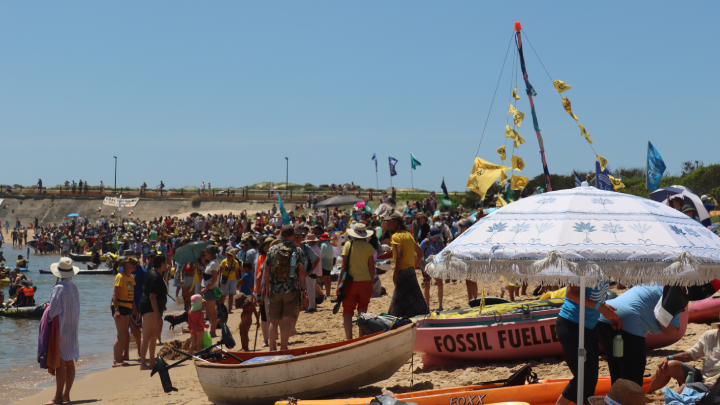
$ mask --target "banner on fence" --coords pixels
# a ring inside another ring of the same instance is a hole
[[[118,208],[129,207],[135,207],[139,201],[139,198],[126,198],[122,200],[122,207]],[[103,204],[109,206],[118,207],[119,203],[119,199],[112,197],[105,197]]]

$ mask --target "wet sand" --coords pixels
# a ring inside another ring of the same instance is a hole
[[[134,350],[130,367],[110,369],[88,375],[74,383],[71,399],[80,403],[89,403],[99,401],[117,404],[158,403],[169,404],[210,404],[199,383],[194,367],[190,362],[170,371],[173,384],[180,391],[168,394],[163,393],[158,375],[151,378],[149,371],[140,371]],[[412,361],[409,361],[390,378],[372,385],[348,391],[333,398],[376,396],[384,386],[395,392],[405,392],[415,390],[461,386],[508,377],[527,362],[481,363],[471,366],[425,367],[417,353],[414,357],[414,386],[410,386]],[[326,301],[314,315],[301,314],[297,326],[298,334],[290,339],[291,347],[302,347],[336,342],[344,339],[341,314],[332,315],[332,304]],[[692,346],[709,326],[704,324],[689,324],[685,336],[679,341],[671,346],[648,353],[646,374],[652,374],[664,356],[678,353]],[[562,359],[548,358],[530,362],[539,378],[568,378],[572,375]],[[464,282],[445,284],[444,309],[467,307],[467,296]],[[55,390],[54,385],[38,394],[20,401],[15,404],[41,404],[51,399]],[[391,299],[389,295],[371,300],[369,311],[376,314],[387,311]],[[239,310],[230,315],[229,323],[238,343]],[[500,296],[498,284],[485,284],[485,295]],[[390,295],[393,291],[391,274],[380,276]],[[610,376],[604,357],[600,359],[600,376]],[[433,286],[431,309],[437,309],[436,290]],[[250,348],[252,349],[255,327],[250,330]],[[529,295],[520,297],[521,301],[535,298]],[[703,365],[699,361],[690,363],[699,368]],[[258,350],[263,338],[258,337]],[[112,350],[109,341],[108,354]],[[674,380],[669,386],[676,387]]]

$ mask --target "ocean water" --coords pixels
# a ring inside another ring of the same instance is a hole
[[[40,320],[15,319],[0,317],[0,385],[4,394],[0,396],[0,405],[10,404],[18,399],[35,394],[40,389],[54,384],[54,379],[46,370],[40,369],[37,360],[37,345]],[[110,310],[114,276],[108,275],[97,275],[89,276],[77,275],[73,280],[80,292],[81,308],[79,339],[80,353],[80,361],[76,363],[77,373],[76,380],[86,374],[110,368],[112,361],[112,348],[116,335],[116,329]],[[55,276],[38,273],[42,269],[49,270],[51,264],[57,262],[61,256],[53,255],[35,255],[31,253],[29,263],[29,272],[25,273],[38,288],[35,297],[37,303],[47,302],[56,280]],[[19,254],[26,255],[26,249],[19,250],[5,244],[2,249],[9,265],[13,264]],[[182,301],[176,302],[169,299],[166,313],[179,313],[183,312]],[[180,327],[171,332],[165,323],[162,338],[163,342],[180,335]],[[131,338],[130,359],[137,358],[134,339]],[[170,293],[174,298],[175,290],[171,280]],[[8,295],[8,287],[2,287],[7,299]],[[86,268],[86,264],[76,263],[81,269]],[[105,264],[101,264],[101,269],[105,268]]]

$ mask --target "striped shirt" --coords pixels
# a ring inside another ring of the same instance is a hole
[[[60,358],[66,361],[77,361],[79,358],[79,343],[78,339],[80,308],[80,303],[79,292],[71,279],[65,279],[54,287],[49,302],[50,306],[48,315],[50,319],[59,321],[59,344]]]

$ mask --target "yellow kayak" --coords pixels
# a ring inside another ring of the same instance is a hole
[[[483,316],[503,315],[515,311],[519,312],[528,308],[531,312],[540,310],[560,308],[564,302],[564,298],[551,298],[546,299],[506,303],[487,306],[483,308],[478,307],[472,308],[464,308],[432,313],[428,316],[424,316],[421,318],[439,319],[462,318],[471,318]]]
[[[0,287],[4,287],[9,285],[10,284],[10,280],[8,279],[0,279]]]

